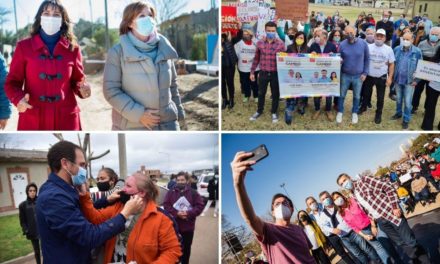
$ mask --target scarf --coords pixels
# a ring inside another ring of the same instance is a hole
[[[132,43],[139,52],[150,57],[153,61],[156,59],[158,51],[158,47],[159,39],[158,35],[156,31],[154,31],[150,36],[149,40],[146,42],[144,42],[135,37],[132,32],[129,32],[128,35],[129,38]]]

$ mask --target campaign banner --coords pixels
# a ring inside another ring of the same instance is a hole
[[[306,15],[308,11],[309,0],[294,0],[296,1],[288,0],[276,0],[276,10],[278,18],[299,22],[297,21],[306,21]]]
[[[237,14],[237,8],[233,6],[222,6],[221,9],[222,14],[221,15],[221,22],[222,32],[231,32],[231,35],[234,36],[236,35],[239,29],[238,27]]]
[[[310,97],[327,96],[340,96],[340,77],[341,59],[339,54],[299,54],[277,53],[277,67],[280,91],[280,98],[292,98],[306,96]]]
[[[432,62],[421,60],[419,60],[417,66],[416,70],[415,75],[416,78],[425,80],[430,81],[435,81],[440,82],[440,64]]]

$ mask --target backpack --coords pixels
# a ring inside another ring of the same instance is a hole
[[[183,239],[182,235],[181,235],[179,230],[178,225],[175,219],[170,213],[163,209],[159,207],[157,207],[157,210],[161,212],[166,216],[172,221],[174,230],[178,239],[182,253],[183,254],[184,247],[183,244]],[[182,255],[177,263],[179,263],[181,260]]]

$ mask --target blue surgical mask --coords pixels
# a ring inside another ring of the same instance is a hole
[[[342,186],[344,189],[351,190],[353,189],[353,184],[351,180],[348,180],[344,182]]]
[[[333,38],[334,41],[338,43],[340,42],[340,38],[341,37],[337,36]]]
[[[79,186],[85,183],[87,179],[87,170],[82,167],[79,166],[79,169],[76,175],[74,175],[69,171],[66,168],[66,170],[68,173],[72,178],[72,182],[74,186]],[[73,161],[72,163],[74,164]]]
[[[269,39],[275,39],[276,35],[276,33],[274,32],[266,32],[266,37]]]
[[[333,202],[331,198],[327,198],[323,201],[323,205],[327,207],[328,206],[332,205]]]
[[[149,36],[154,31],[156,27],[156,23],[152,17],[148,16],[144,17],[142,17],[137,19],[136,22],[137,27],[136,30],[138,33],[144,36]]]
[[[439,40],[439,37],[436,35],[434,35],[430,34],[429,37],[430,42],[435,43]]]

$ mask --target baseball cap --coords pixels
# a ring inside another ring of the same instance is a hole
[[[379,34],[386,35],[386,31],[383,29],[378,29],[376,32],[376,34]]]

